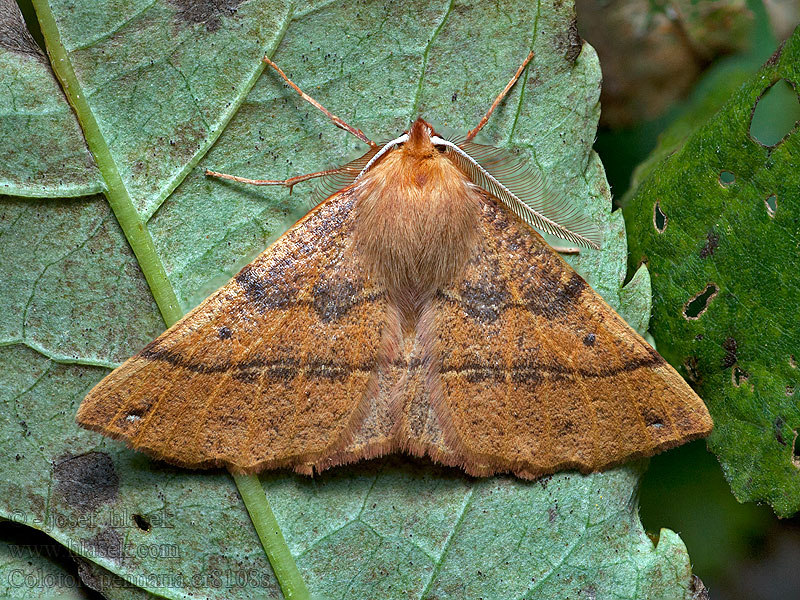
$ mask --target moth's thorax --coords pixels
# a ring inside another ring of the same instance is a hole
[[[355,243],[373,274],[384,279],[390,293],[400,302],[417,303],[451,281],[462,269],[476,242],[480,205],[479,193],[464,174],[430,142],[430,126],[420,119],[413,124],[407,143],[390,152],[365,174],[355,189],[356,199]]]

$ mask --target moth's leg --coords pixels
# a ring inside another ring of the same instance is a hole
[[[551,246],[552,249],[561,254],[574,255],[580,254],[581,249],[577,247],[563,246]]]
[[[251,179],[233,175],[217,172],[206,169],[205,175],[252,185],[264,186],[277,185],[287,187],[291,190],[295,184],[311,179],[341,172],[341,168],[336,168],[323,171],[307,174],[295,176],[284,180],[263,180]]]
[[[347,131],[362,141],[366,143],[371,147],[377,147],[377,144],[369,139],[360,129],[352,127],[326,109],[318,102],[304,92],[293,82],[285,74],[275,63],[271,61],[268,57],[264,56],[263,61],[277,71],[280,76],[286,81],[288,85],[298,92],[300,96],[322,112],[338,127]]]
[[[511,79],[492,104],[487,112],[475,128],[468,132],[466,139],[466,141],[471,141],[483,127],[487,122],[493,112],[519,78],[527,65],[532,59],[534,55],[534,51],[531,51]]]

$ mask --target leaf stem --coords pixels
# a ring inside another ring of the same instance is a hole
[[[310,595],[305,583],[301,576],[272,510],[258,476],[254,475],[243,475],[232,473],[235,482],[276,576],[284,595],[287,600],[310,600]]]
[[[32,0],[39,21],[53,69],[61,83],[68,100],[72,106],[82,127],[89,148],[107,185],[106,197],[134,253],[167,326],[171,326],[182,317],[182,311],[144,220],[137,210],[117,168],[109,147],[82,89],[70,61],[68,52],[62,43],[55,19],[46,0]],[[258,477],[232,474],[280,586],[287,600],[308,600],[310,596],[272,511]]]
[[[105,195],[135,255],[165,322],[169,327],[181,318],[182,314],[176,295],[168,279],[162,262],[156,252],[153,240],[138,213],[120,175],[107,143],[83,91],[71,64],[67,50],[62,43],[55,19],[46,0],[32,0],[39,21],[53,69],[61,83],[68,100],[72,106],[82,127],[88,145],[108,188]]]

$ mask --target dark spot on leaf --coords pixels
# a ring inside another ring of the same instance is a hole
[[[733,172],[724,170],[719,173],[719,182],[723,187],[727,187],[734,183],[735,179],[735,176]]]
[[[454,92],[451,97],[451,102],[456,102],[457,100],[457,92]]]
[[[686,379],[693,384],[698,385],[702,382],[702,378],[700,375],[698,367],[698,359],[694,356],[689,356],[684,361],[682,365],[686,373]]]
[[[118,564],[122,564],[123,555],[122,550],[123,548],[122,539],[119,533],[114,529],[107,527],[91,538],[81,540],[81,544],[82,548],[87,550],[90,556],[99,556],[113,561]]]
[[[773,66],[777,64],[779,60],[782,53],[785,42],[784,40],[766,62],[764,66]]]
[[[71,555],[77,566],[80,579],[85,585],[94,590],[107,589],[109,582],[109,572],[92,562],[83,558],[76,554]],[[111,575],[113,581],[115,581],[114,575]]]
[[[708,590],[700,578],[696,575],[692,575],[692,577],[689,590],[691,594],[691,600],[709,600],[709,594]]]
[[[752,111],[749,132],[751,138],[761,145],[770,148],[777,146],[796,128],[800,119],[800,104],[795,90],[791,83],[784,79],[780,79],[764,91],[757,101]]]
[[[697,341],[700,341],[704,339],[704,335],[702,334],[697,334],[694,339]]]
[[[737,361],[737,352],[738,344],[736,339],[732,337],[727,337],[723,342],[722,346],[726,353],[722,361],[722,367],[727,368],[733,366]]]
[[[218,331],[218,335],[219,339],[225,340],[230,338],[232,334],[231,330],[228,327],[224,326],[220,327]]]
[[[770,218],[774,218],[776,213],[777,207],[777,198],[775,194],[772,194],[765,199],[765,205],[767,213]]]
[[[594,333],[589,333],[582,340],[584,345],[589,347],[594,346],[596,339],[596,337]]]
[[[700,251],[700,257],[704,259],[714,254],[714,251],[718,248],[719,244],[719,236],[712,231],[708,231],[706,238],[706,242]]]
[[[582,50],[582,40],[578,32],[577,19],[574,16],[567,30],[565,44],[566,47],[564,55],[565,59],[572,64],[576,61]]]
[[[718,289],[713,283],[709,283],[704,290],[689,300],[684,306],[683,314],[685,318],[691,320],[698,319],[707,309],[712,299],[716,296]]]
[[[132,519],[137,528],[142,531],[146,533],[150,532],[152,527],[151,523],[143,516],[139,514],[133,514]]]
[[[657,201],[654,205],[653,223],[656,230],[659,234],[664,232],[667,226],[668,218],[661,209],[659,201]]]
[[[791,460],[794,467],[800,470],[800,456],[798,456],[796,444],[798,434],[797,430],[793,430],[792,451],[792,456]]]
[[[205,25],[207,31],[213,32],[219,29],[221,24],[221,17],[228,16],[233,16],[242,0],[168,0],[177,10],[176,17],[191,24],[201,24]]]
[[[91,452],[84,454],[62,458],[54,464],[55,493],[68,505],[80,512],[86,512],[96,510],[101,504],[115,501],[119,485],[119,478],[115,471],[114,463],[108,454],[101,452]]]
[[[731,373],[731,377],[732,383],[735,387],[739,387],[745,383],[749,378],[749,373],[748,373],[737,366],[734,366]]]
[[[785,395],[788,397],[792,397],[795,393],[795,387],[792,385],[787,385],[785,389]]]
[[[775,419],[773,424],[774,434],[775,438],[781,445],[786,446],[787,444],[783,436],[783,429],[784,421],[780,416]]]

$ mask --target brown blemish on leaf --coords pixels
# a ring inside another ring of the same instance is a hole
[[[708,590],[700,578],[696,575],[692,575],[692,577],[689,590],[691,594],[691,600],[709,600],[709,594]]]
[[[733,366],[737,361],[737,353],[738,343],[736,339],[732,337],[727,337],[723,342],[722,346],[726,353],[722,361],[722,367],[727,368]]]
[[[97,556],[105,558],[121,565],[123,561],[123,545],[122,538],[118,532],[113,528],[107,527],[92,537],[81,541],[81,546],[89,552],[91,556]]]
[[[786,446],[787,444],[783,436],[783,429],[784,421],[780,416],[775,419],[773,424],[774,436],[775,438],[781,445]]]
[[[682,366],[684,367],[686,374],[686,379],[697,386],[702,382],[702,378],[699,373],[698,364],[698,359],[694,356],[689,356],[684,361]]]
[[[718,248],[719,244],[719,235],[712,231],[708,231],[706,238],[706,243],[701,249],[699,254],[702,259],[705,259],[710,256],[714,254],[714,251]]]
[[[731,375],[732,385],[735,387],[739,387],[745,383],[749,378],[749,373],[741,369],[737,366],[733,366],[735,367],[731,371]]]
[[[56,481],[55,492],[66,504],[82,513],[96,510],[102,504],[115,501],[117,496],[119,481],[112,459],[108,454],[101,452],[91,452],[84,454],[62,458],[54,464],[53,476]]]
[[[583,42],[579,34],[577,24],[577,17],[573,16],[567,31],[566,34],[566,51],[564,55],[566,60],[572,64],[576,61],[582,50]]]
[[[779,60],[783,50],[786,39],[778,46],[776,50],[765,63],[765,66],[772,66],[776,65]]]
[[[235,14],[238,7],[242,0],[168,0],[177,10],[176,18],[192,24],[204,24],[208,32],[215,32],[220,28],[222,17],[229,17]]]

